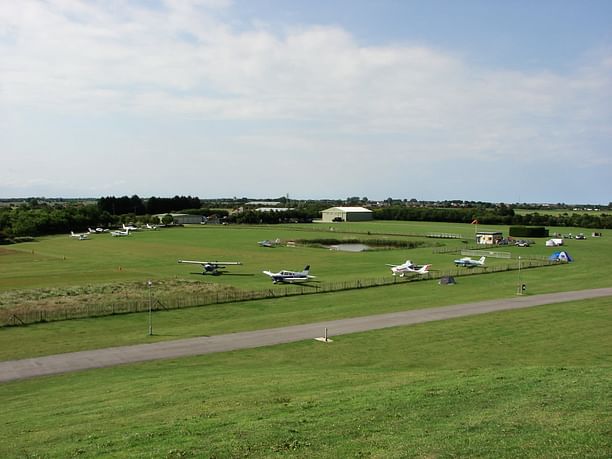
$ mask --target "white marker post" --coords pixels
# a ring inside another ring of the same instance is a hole
[[[329,339],[328,338],[328,331],[327,327],[325,327],[324,332],[324,337],[322,337],[314,338],[318,341],[324,342],[326,343],[333,342],[333,340]]]
[[[149,309],[148,314],[149,323],[148,330],[148,335],[151,336],[153,335],[152,320],[152,294],[151,290],[152,286],[152,281],[150,280],[149,279],[147,283],[149,295]]]

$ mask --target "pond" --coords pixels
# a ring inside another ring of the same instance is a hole
[[[330,250],[335,250],[349,252],[361,252],[371,250],[371,247],[365,244],[357,243],[345,243],[343,244],[338,244],[329,246]]]

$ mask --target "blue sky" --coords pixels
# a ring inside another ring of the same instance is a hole
[[[553,202],[606,204],[612,200],[612,1],[356,1],[340,0],[283,1],[277,0],[123,1],[27,0],[0,4],[0,197],[90,197],[131,194],[164,196],[182,194],[208,198],[225,196],[319,198],[366,196],[370,198],[460,199],[499,202]]]

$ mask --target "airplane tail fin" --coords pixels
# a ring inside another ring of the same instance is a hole
[[[310,270],[310,265],[306,265],[302,273],[306,275],[308,275]]]
[[[485,256],[482,256],[479,261],[481,264],[485,262],[486,258]]]
[[[425,274],[428,273],[431,266],[431,264],[426,264],[421,268],[417,271],[421,274]]]

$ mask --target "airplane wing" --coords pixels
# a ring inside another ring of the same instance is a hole
[[[178,260],[178,263],[194,264],[207,265],[205,264],[218,265],[240,265],[243,263],[239,262],[235,262],[215,261],[205,261],[185,260]]]

